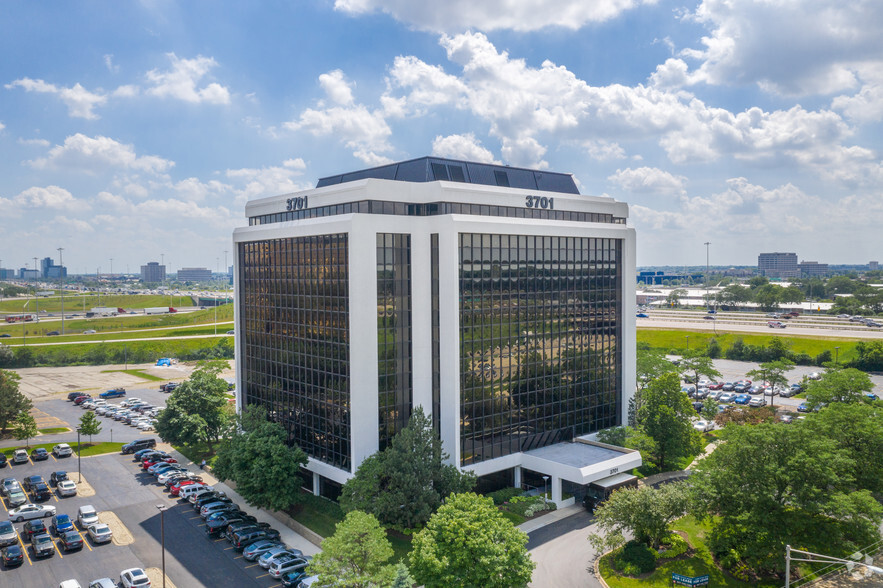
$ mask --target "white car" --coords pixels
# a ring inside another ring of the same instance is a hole
[[[172,470],[165,472],[157,477],[158,483],[163,485],[171,478],[182,475],[187,475],[189,472],[178,470]]]
[[[57,457],[63,457],[72,455],[72,448],[66,443],[62,443],[54,446],[51,452]]]
[[[9,519],[15,522],[22,522],[27,520],[50,517],[56,515],[56,507],[48,505],[40,505],[28,503],[9,511]]]
[[[817,372],[813,372],[809,374],[808,378],[812,380],[820,380],[821,378],[821,374]]]
[[[64,497],[75,496],[77,493],[77,486],[73,481],[69,480],[63,480],[57,484],[57,489],[60,496]]]
[[[700,432],[707,432],[713,428],[713,424],[707,421],[702,420],[694,421],[692,425],[694,429]]]
[[[136,397],[131,397],[121,402],[121,406],[126,407],[130,406],[137,403],[141,402],[141,399]]]
[[[82,588],[78,581],[75,579],[71,579],[69,580],[64,580],[59,584],[59,588]]]
[[[150,421],[145,421],[143,422],[142,422],[137,425],[140,430],[145,431],[152,431],[154,428],[154,423]]]
[[[77,518],[81,528],[88,528],[88,526],[99,523],[98,515],[96,509],[91,505],[86,505],[79,507]]]
[[[752,398],[749,402],[749,406],[754,407],[761,407],[766,406],[767,402],[763,397],[758,396]]]
[[[87,531],[93,543],[103,543],[111,541],[113,537],[112,531],[107,524],[91,524],[87,527]]]
[[[122,588],[150,588],[151,582],[142,568],[132,568],[127,570],[123,570],[120,575],[120,584]]]

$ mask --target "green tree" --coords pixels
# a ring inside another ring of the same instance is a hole
[[[785,303],[799,303],[804,301],[805,297],[803,290],[797,286],[793,285],[786,288],[782,288],[779,294],[779,301]]]
[[[771,284],[767,284],[754,289],[752,296],[753,301],[758,304],[761,310],[768,311],[776,309],[780,301],[780,294],[783,289],[779,286]]]
[[[650,384],[644,393],[644,402],[641,419],[641,428],[652,443],[644,447],[644,451],[648,453],[653,463],[662,471],[667,471],[676,460],[685,456],[695,454],[701,445],[699,433],[693,429],[689,419],[695,413],[688,398],[680,389],[680,384],[676,374],[670,373],[662,376]]]
[[[527,534],[517,528],[495,507],[491,498],[469,493],[451,495],[430,519],[425,528],[414,536],[408,565],[416,582],[430,588],[454,586],[482,588],[507,588],[525,586],[530,581],[535,565],[526,548]]]
[[[202,442],[208,443],[210,450],[228,426],[230,419],[230,412],[227,406],[227,383],[218,375],[227,363],[222,361],[205,361],[193,372],[190,378],[173,391],[167,400],[165,409],[159,414],[156,425],[156,432],[168,443],[190,445]]]
[[[33,405],[30,399],[19,391],[19,384],[20,378],[18,374],[14,372],[6,370],[0,370],[0,433],[6,433],[10,423],[14,422],[17,417],[20,413],[29,411]]]
[[[37,423],[32,415],[28,412],[22,411],[17,417],[14,423],[13,434],[16,439],[21,440],[26,440],[26,446],[29,446],[29,439],[35,437],[38,433]]]
[[[102,429],[100,422],[94,412],[87,410],[79,420],[79,429],[81,434],[89,436],[91,445],[91,439],[93,435],[101,434],[100,433]]]
[[[391,588],[412,588],[415,583],[407,567],[404,563],[401,562],[396,565],[396,574]]]
[[[687,295],[687,290],[678,288],[671,291],[666,298],[668,305],[672,307],[676,307],[680,306],[680,301],[682,297]]]
[[[748,427],[728,427],[723,434],[725,441],[695,467],[690,480],[693,490],[693,514],[712,520],[713,528],[709,538],[709,546],[717,557],[732,561],[741,559],[757,571],[771,571],[782,568],[782,555],[786,544],[800,545],[809,550],[829,553],[833,545],[846,554],[879,540],[879,526],[883,510],[868,491],[856,489],[854,474],[859,465],[832,439],[819,435],[809,427],[764,423]]]
[[[721,374],[714,366],[712,359],[706,355],[701,351],[687,352],[682,358],[678,369],[685,381],[690,381],[698,390],[698,384],[701,377],[705,376],[712,379],[720,378]]]
[[[803,425],[817,434],[831,439],[860,465],[853,471],[857,488],[869,490],[876,493],[883,492],[883,415],[878,406],[861,403],[838,403],[830,405],[824,410],[804,421]]]
[[[764,276],[754,276],[748,280],[748,285],[751,290],[755,290],[760,287],[771,284],[768,278]]]
[[[669,526],[672,522],[683,515],[689,503],[689,493],[685,483],[672,483],[663,485],[658,489],[648,486],[637,488],[623,489],[613,492],[610,497],[595,510],[595,521],[600,533],[589,535],[589,539],[599,552],[609,551],[625,544],[627,535],[631,535],[636,540],[652,548],[658,548],[662,540],[670,533]]]
[[[384,530],[374,516],[360,511],[350,511],[336,527],[334,534],[322,542],[322,551],[314,557],[308,568],[308,574],[320,576],[315,586],[319,588],[327,587],[366,588],[391,587],[396,577],[396,566],[387,564],[394,552]]]
[[[449,458],[443,450],[441,441],[433,429],[431,419],[424,414],[420,406],[414,410],[407,426],[395,436],[388,447],[364,460],[357,470],[355,476],[344,485],[340,499],[341,506],[345,511],[360,510],[374,514],[384,525],[402,530],[414,529],[424,524],[449,494],[471,490],[476,482],[472,473],[462,473],[453,465],[444,462]]]
[[[753,379],[760,379],[770,386],[781,390],[788,387],[788,379],[785,374],[794,367],[794,363],[787,359],[778,360],[761,363],[758,367],[747,372],[747,376]],[[774,406],[775,395],[770,395],[770,405]]]
[[[629,399],[628,414],[629,426],[638,426],[638,416],[641,411],[643,389],[653,380],[664,374],[673,372],[677,369],[673,362],[667,359],[662,352],[651,349],[638,349],[636,359],[636,381],[637,385],[635,394]]]
[[[267,420],[266,411],[262,407],[251,405],[238,421],[239,425],[220,446],[213,470],[219,477],[236,481],[237,491],[249,504],[262,508],[280,511],[288,508],[300,500],[302,480],[300,471],[308,462],[308,456],[297,446],[291,447],[286,443],[287,434],[284,428],[278,423]]]
[[[868,374],[854,368],[838,368],[834,367],[826,370],[822,375],[820,380],[812,381],[807,385],[806,393],[807,403],[811,409],[837,402],[852,403],[870,401],[865,395],[873,389],[873,385]]]
[[[726,287],[715,296],[719,304],[729,307],[737,308],[745,304],[751,300],[752,293],[751,289],[740,284],[733,284]]]
[[[704,399],[700,413],[703,418],[708,421],[714,421],[714,420],[718,413],[718,405],[712,396],[709,396]]]

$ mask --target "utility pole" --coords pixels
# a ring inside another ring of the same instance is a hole
[[[706,250],[707,254],[706,267],[705,283],[706,287],[706,305],[710,304],[709,293],[709,286],[708,282],[709,278],[709,250],[710,242],[705,242]]]
[[[39,323],[39,304],[37,290],[38,285],[37,284],[37,277],[34,273],[34,283],[35,305],[37,319],[36,319]],[[34,257],[34,269],[36,272],[37,266],[37,257]]]
[[[62,317],[61,334],[63,335],[65,334],[64,321],[64,279],[65,271],[63,263],[63,248],[59,247],[57,249],[59,253],[60,278],[61,292],[61,319]]]

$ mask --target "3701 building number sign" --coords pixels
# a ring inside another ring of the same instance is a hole
[[[526,196],[526,201],[525,203],[527,208],[543,209],[547,209],[551,210],[554,209],[554,198],[534,196]]]
[[[286,211],[291,211],[302,210],[308,208],[308,196],[300,197],[288,198],[286,201]]]

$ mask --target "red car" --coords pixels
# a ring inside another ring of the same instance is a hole
[[[179,496],[181,489],[187,486],[194,484],[205,485],[201,482],[199,482],[192,480],[183,480],[170,487],[170,496]]]
[[[90,400],[93,398],[89,395],[84,395],[76,397],[73,401],[74,405],[79,405],[88,400]]]
[[[142,461],[142,469],[146,470],[152,466],[158,463],[178,463],[177,460],[171,457],[167,457],[163,458],[152,458]]]
[[[724,383],[722,382],[713,382],[713,383],[707,386],[709,390],[719,390],[723,388]]]

